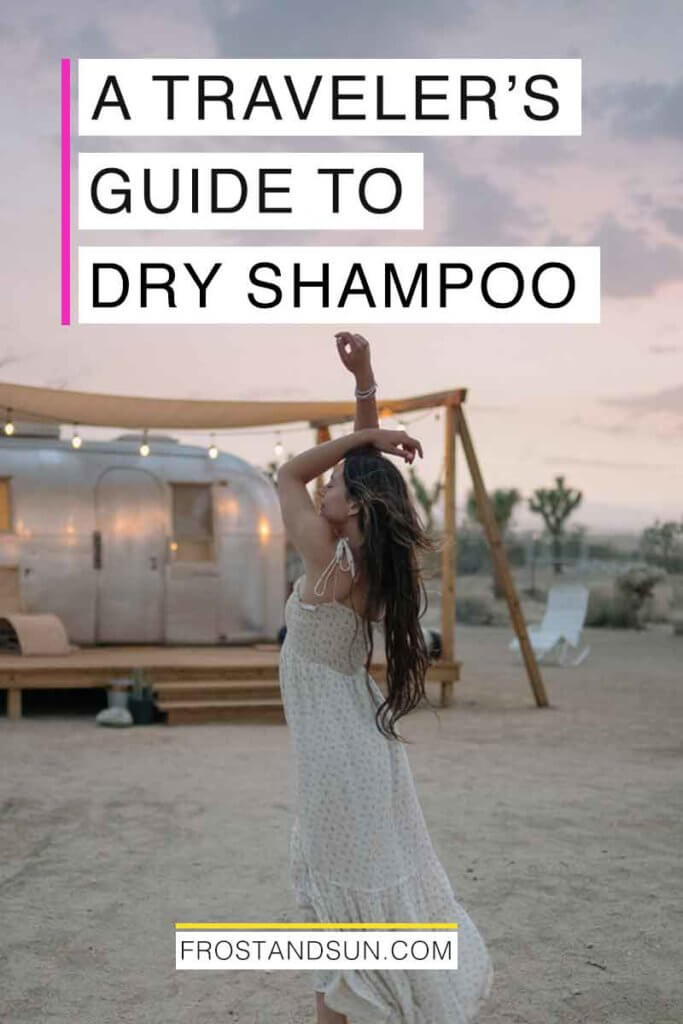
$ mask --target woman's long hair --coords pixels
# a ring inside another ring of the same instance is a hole
[[[430,656],[420,620],[428,606],[417,552],[434,550],[435,546],[423,527],[409,494],[404,478],[394,463],[372,445],[363,445],[349,451],[345,456],[343,472],[347,494],[358,506],[358,525],[362,535],[361,558],[367,583],[366,614],[362,619],[368,654],[365,666],[368,674],[373,654],[373,634],[370,619],[383,618],[386,650],[388,696],[377,709],[375,719],[380,732],[387,737],[409,743],[394,730],[395,723],[424,700],[429,704],[424,683]]]

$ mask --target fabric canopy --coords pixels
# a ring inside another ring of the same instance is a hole
[[[139,429],[209,429],[252,427],[304,421],[316,426],[354,419],[355,401],[229,401],[138,397],[62,390],[0,382],[0,414],[3,406],[15,420],[20,420]],[[398,399],[379,399],[377,404],[380,417],[446,405],[457,405],[465,400],[466,389],[454,390]]]

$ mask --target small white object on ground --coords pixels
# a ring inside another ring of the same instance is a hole
[[[97,713],[95,720],[98,725],[121,727],[133,725],[133,718],[131,712],[126,708],[113,706],[103,709]]]

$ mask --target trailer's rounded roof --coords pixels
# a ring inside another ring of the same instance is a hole
[[[17,430],[10,438],[0,431],[0,450],[22,452],[22,458],[49,450],[57,450],[79,460],[92,456],[122,454],[127,455],[136,454],[138,446],[145,436],[142,432],[131,433],[108,439],[84,439],[80,447],[75,451],[68,437],[36,434],[23,431],[17,423]],[[225,471],[267,480],[268,476],[262,468],[231,452],[219,448],[216,458],[209,457],[205,446],[195,443],[179,441],[176,437],[150,432],[146,435],[151,451],[144,461],[153,466],[156,459],[190,458],[204,462],[213,467],[214,471],[221,474]],[[46,472],[43,465],[40,472]]]

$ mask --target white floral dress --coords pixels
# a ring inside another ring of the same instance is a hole
[[[340,922],[458,922],[458,970],[427,970],[335,969],[314,971],[314,988],[324,993],[327,1006],[348,1017],[350,1024],[463,1024],[475,1020],[493,985],[493,967],[485,942],[463,907],[455,898],[449,879],[432,845],[417,796],[404,743],[382,736],[375,722],[375,711],[385,696],[363,666],[367,656],[361,620],[351,608],[334,600],[323,604],[303,604],[299,590],[303,576],[298,579],[285,607],[286,636],[280,655],[280,687],[294,755],[292,776],[296,809],[290,837],[290,874],[300,920]],[[348,538],[340,538],[334,558],[316,585],[317,595],[344,562],[354,571]]]

